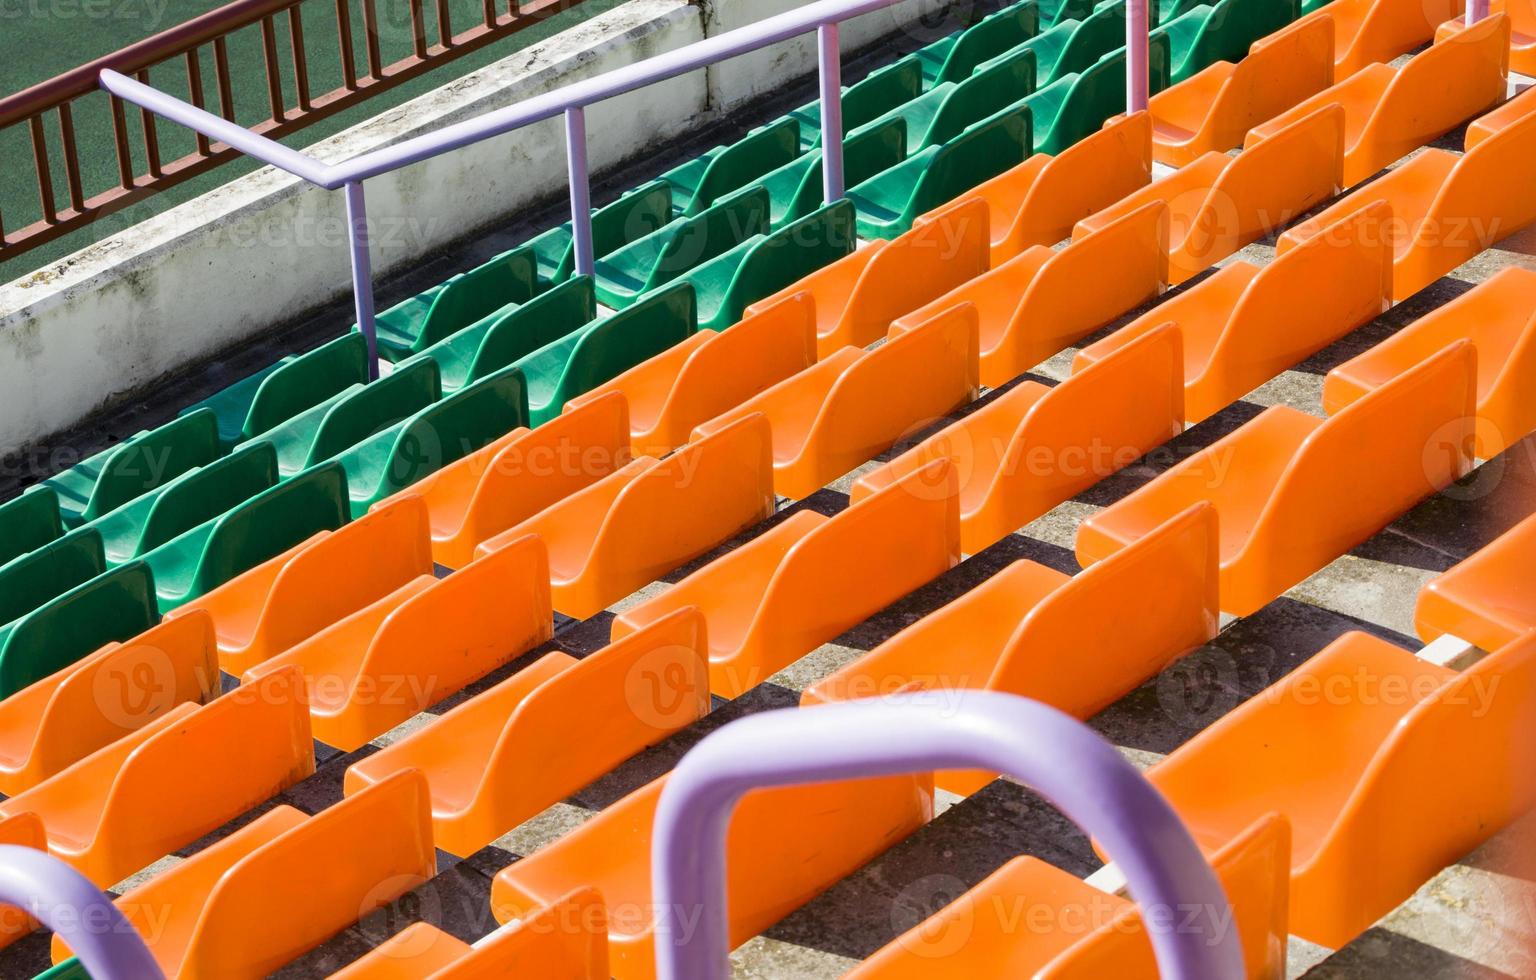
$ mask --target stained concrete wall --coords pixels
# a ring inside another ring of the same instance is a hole
[[[213,356],[351,292],[343,197],[267,167],[101,241],[40,272],[0,287],[0,453],[32,445],[113,405],[166,373]],[[717,34],[798,5],[790,0],[631,0],[614,9],[309,148],[320,159],[338,161]],[[366,186],[375,276],[420,259],[434,249],[511,218],[521,209],[565,192],[565,161],[561,121],[551,120],[369,181]],[[588,110],[589,155],[595,171],[610,167],[705,123],[791,78],[816,70],[812,36],[614,98]],[[906,0],[844,26],[843,48],[851,51],[901,29],[936,34],[947,28],[944,0]]]

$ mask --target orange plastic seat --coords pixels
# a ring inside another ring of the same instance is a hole
[[[1459,155],[1436,149],[1426,150],[1316,216],[1287,230],[1277,241],[1277,253],[1282,254],[1320,233],[1329,224],[1374,200],[1390,201],[1392,220],[1384,221],[1374,234],[1393,247],[1393,298],[1404,300],[1503,238],[1536,222],[1536,189],[1522,177],[1536,153],[1536,112],[1514,122]]]
[[[13,816],[0,818],[0,844],[28,847],[38,850],[46,850],[47,840],[41,819],[35,813],[21,813]],[[0,905],[0,950],[9,945],[17,939],[30,933],[37,928],[38,923],[22,909],[14,906]]]
[[[529,536],[473,562],[441,581],[425,574],[245,673],[243,684],[259,683],[275,672],[296,668],[302,672],[315,738],[349,752],[551,637],[553,628],[547,559],[543,543]]]
[[[695,429],[694,440],[711,435],[756,412],[766,415],[771,426],[775,492],[790,498],[804,498],[883,451],[918,426],[925,425],[974,399],[978,392],[977,363],[977,323],[974,309],[952,309],[870,351],[848,346]]]
[[[254,980],[265,976],[429,879],[437,870],[422,774],[408,771],[309,817],[293,806],[279,805],[239,830],[123,895],[115,903],[144,939],[157,962],[170,980]],[[56,964],[70,955],[67,945],[55,937],[51,954]]]
[[[950,460],[938,460],[830,518],[806,509],[680,581],[669,590],[616,616],[611,635],[616,641],[687,606],[697,606],[706,617],[710,662],[710,691],[725,698],[737,697],[820,645],[951,568],[959,561],[958,504],[955,468]]]
[[[739,418],[662,460],[641,456],[609,476],[557,502],[531,518],[482,543],[476,553],[482,557],[535,534],[547,547],[553,607],[576,620],[587,618],[774,513],[772,442],[767,419],[760,414]]]
[[[205,613],[165,621],[125,643],[111,643],[77,663],[35,683],[0,703],[0,792],[14,796],[150,722],[181,703],[206,704],[220,692],[213,624]]]
[[[415,922],[350,965],[330,975],[332,980],[500,980],[505,977],[536,977],[542,980],[609,980],[606,906],[595,888],[579,888],[471,945],[425,922]]]
[[[1029,977],[1044,980],[1101,980],[1106,977],[1153,980],[1159,976],[1142,916],[1134,901],[1101,890],[1036,857],[1015,858],[928,918],[891,942],[844,976],[844,980],[929,980],[934,977],[965,977],[977,980]],[[1261,818],[1211,857],[1211,864],[1226,893],[1241,940],[1250,980],[1282,980],[1286,975],[1289,872],[1289,828],[1284,818],[1272,813]],[[1017,914],[1026,909],[1030,918],[1021,921]]]
[[[1341,186],[1343,110],[1326,106],[1292,120],[1272,137],[1233,156],[1211,151],[1190,164],[1079,223],[1073,238],[1097,231],[1152,202],[1168,203],[1168,277],[1171,284],[1182,283],[1215,263],[1280,228],[1300,214],[1337,193]]]
[[[1536,271],[1510,266],[1454,300],[1427,313],[1402,330],[1328,373],[1323,385],[1323,406],[1332,415],[1459,338],[1469,340],[1477,350],[1477,393],[1476,456],[1490,459],[1536,428],[1536,402],[1529,395],[1536,383]]]
[[[569,411],[531,430],[519,428],[487,448],[435,473],[374,507],[383,507],[399,497],[419,496],[425,500],[429,514],[432,559],[450,568],[461,568],[474,560],[475,548],[482,542],[619,469],[630,457],[628,449],[628,413],[623,395],[613,394],[592,398],[581,409]]]
[[[1524,89],[1517,95],[1469,123],[1464,138],[1464,149],[1470,151],[1479,143],[1524,117],[1536,111],[1536,86],[1531,86]]]
[[[1030,697],[1084,720],[1123,696],[1186,652],[1216,636],[1218,571],[1216,514],[1209,504],[1197,504],[1124,550],[1073,577],[1028,560],[1016,561],[972,590],[910,626],[869,653],[810,686],[801,697],[804,705],[888,695],[903,690],[984,689]],[[971,794],[993,780],[994,774],[968,771],[937,773],[937,786],[955,794]]]
[[[1529,0],[1517,0],[1513,3],[1508,3],[1503,0],[1492,0],[1490,8],[1493,12],[1505,12],[1511,20],[1510,69],[1528,76],[1536,74],[1536,9]]]
[[[1000,387],[1134,307],[1161,294],[1168,284],[1167,246],[1168,236],[1167,208],[1160,203],[1148,203],[1058,251],[1045,246],[1035,246],[894,323],[893,332],[912,329],[964,303],[975,305],[980,325],[980,378],[989,387]]]
[[[578,661],[564,652],[552,653],[388,747],[351,765],[345,774],[344,791],[350,795],[408,768],[426,773],[431,789],[436,846],[465,858],[586,785],[635,753],[704,716],[710,709],[704,617],[697,609],[680,609]]]
[[[1219,61],[1150,98],[1149,109],[1153,119],[1153,156],[1160,162],[1176,167],[1189,164],[1210,151],[1226,151],[1241,145],[1249,129],[1272,118],[1334,84],[1332,17],[1308,18],[1253,43],[1247,56],[1237,63]]]
[[[320,532],[294,548],[263,563],[192,602],[167,613],[167,620],[189,615],[211,616],[215,628],[220,666],[235,677],[391,593],[420,576],[432,574],[426,503],[418,496],[402,495],[375,506],[371,513],[335,531]]]
[[[1415,149],[1435,139],[1504,99],[1508,58],[1509,24],[1507,16],[1498,13],[1440,39],[1399,68],[1370,63],[1352,75],[1339,74],[1340,82],[1249,131],[1244,147],[1251,148],[1276,135],[1282,128],[1324,106],[1339,105],[1344,109],[1343,183],[1346,187],[1359,183]]]
[[[991,266],[996,267],[1034,245],[1052,245],[1069,237],[1076,222],[1106,207],[1130,193],[1146,186],[1151,181],[1151,117],[1144,112],[1111,120],[1098,132],[1086,137],[1054,156],[1039,152],[1018,165],[966,192],[964,198],[981,198],[988,206],[991,243]]]
[[[1192,424],[1204,420],[1268,380],[1382,313],[1391,305],[1391,253],[1379,230],[1391,220],[1391,208],[1379,201],[1353,214],[1345,213],[1323,233],[1261,267],[1242,260],[1231,262],[1197,285],[1174,296],[1128,326],[1081,350],[1074,359],[1074,371],[1087,368],[1171,320],[1183,334],[1184,417]]]
[[[567,414],[618,391],[628,402],[630,446],[634,453],[659,457],[684,444],[694,428],[816,363],[815,312],[808,293],[754,305],[740,321],[724,331],[701,330],[601,386],[566,403]]]
[[[892,320],[922,306],[988,269],[989,262],[988,206],[980,199],[966,198],[920,217],[909,231],[891,240],[877,239],[748,308],[748,312],[760,311],[797,293],[808,292],[814,300],[818,357],[826,357],[845,346],[864,347],[885,336]]]
[[[733,947],[755,936],[921,826],[932,817],[932,784],[929,775],[916,774],[854,781],[834,781],[757,790],[745,794],[732,815],[725,842],[729,940]],[[595,887],[607,902],[610,968],[616,980],[649,980],[654,977],[654,904],[651,899],[650,842],[656,804],[665,780],[664,776],[629,794],[571,832],[499,872],[492,883],[491,913],[502,923],[521,917],[581,885]]]
[[[1483,548],[1425,585],[1418,595],[1415,619],[1418,635],[1427,643],[1446,633],[1493,651],[1536,629],[1536,518],[1531,516]]]
[[[98,886],[108,887],[163,856],[195,840],[314,772],[313,747],[296,671],[276,671],[251,688],[234,691],[203,706],[183,702],[146,725],[1,804],[0,814],[7,817],[30,811],[40,816],[47,830],[49,852],[70,864]]]
[[[1464,5],[1454,0],[1335,0],[1305,19],[1329,18],[1334,22],[1335,42],[1335,79],[1342,80],[1377,62],[1386,63],[1429,42],[1434,37],[1439,26],[1463,13]]]
[[[1268,689],[1224,716],[1149,770],[1146,776],[1161,791],[1208,854],[1223,845],[1259,815],[1274,811],[1286,816],[1292,826],[1290,932],[1330,948],[1342,947],[1403,901],[1436,872],[1464,856],[1536,802],[1536,637],[1520,640],[1458,674],[1369,635],[1350,632]]]
[[[1182,353],[1178,328],[1166,324],[1136,338],[1094,366],[1053,387],[1032,381],[1021,383],[880,467],[855,479],[850,495],[856,503],[939,458],[954,459],[959,479],[960,536],[963,551],[974,555],[1183,431]]]
[[[1469,470],[1476,354],[1470,344],[1462,341],[1437,354],[1325,421],[1283,405],[1274,407],[1080,524],[1076,544],[1078,559],[1085,567],[1116,552],[1198,501],[1209,500],[1219,513],[1222,609],[1237,615],[1248,615],[1362,541],[1418,502],[1465,474]]]

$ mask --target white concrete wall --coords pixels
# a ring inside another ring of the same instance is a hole
[[[320,190],[266,167],[0,288],[0,453],[23,448],[77,423],[168,372],[209,357],[351,292],[342,193]],[[701,7],[682,0],[633,0],[310,148],[321,159],[340,160],[704,38],[798,5],[790,0],[709,0]],[[519,209],[565,192],[565,159],[561,122],[552,120],[369,181],[366,185],[375,277],[479,229],[514,217]],[[816,67],[810,38],[659,84],[598,105],[588,112],[589,153],[593,169],[600,172]],[[844,27],[844,50],[861,47],[942,5],[942,0],[906,0]]]

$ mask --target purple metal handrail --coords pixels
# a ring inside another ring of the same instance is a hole
[[[94,980],[163,980],[163,973],[140,936],[108,897],[76,870],[44,852],[14,845],[0,845],[0,903],[18,906],[56,933],[67,945]]]
[[[940,705],[920,694],[764,713],[741,719],[706,737],[685,756],[667,780],[657,806],[652,841],[653,902],[659,911],[656,929],[656,970],[659,980],[713,980],[729,976],[725,843],[731,811],[744,793],[761,787],[945,769],[985,769],[1020,777],[1101,842],[1123,872],[1132,895],[1144,909],[1208,908],[1199,921],[1210,925],[1156,928],[1152,916],[1143,916],[1161,975],[1174,980],[1235,980],[1245,975],[1240,940],[1233,929],[1213,926],[1230,921],[1224,890],[1192,838],[1164,798],[1110,745],[1078,721],[1048,706],[1009,694],[965,691],[957,703]]]
[[[890,6],[898,0],[818,0],[796,9],[525,100],[517,104],[335,164],[327,164],[110,69],[100,71],[100,86],[113,95],[326,189],[345,189],[356,317],[368,343],[370,377],[377,377],[377,355],[364,180],[560,115],[565,117],[575,272],[590,275],[594,265],[591,231],[590,180],[584,112],[589,105],[814,31],[818,36],[824,191],[828,203],[844,195],[839,30],[840,22]],[[1148,0],[1127,0],[1127,111],[1134,112],[1147,107]]]

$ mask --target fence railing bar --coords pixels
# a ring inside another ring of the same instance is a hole
[[[427,55],[427,39],[423,13],[422,0],[408,0],[408,7],[411,29],[413,52],[418,59],[425,59]]]
[[[59,105],[58,110],[61,144],[65,167],[67,190],[69,195],[71,211],[78,214],[84,210],[84,195],[79,164],[78,150],[70,102],[64,102]]]
[[[146,108],[141,108],[140,113],[142,134],[146,156],[147,172],[151,178],[160,178],[162,174],[158,143],[156,136],[154,113]],[[150,84],[148,70],[138,73],[138,80],[146,86]]]
[[[364,18],[365,44],[369,78],[381,78],[382,69],[377,18],[376,0],[362,0]]]
[[[110,103],[115,155],[118,171],[119,183],[122,189],[131,190],[134,185],[134,176],[131,152],[128,141],[125,112],[122,100],[113,97]]]
[[[224,118],[232,122],[235,118],[235,113],[227,44],[225,37],[220,37],[214,40],[216,83],[220,105],[220,111]]]
[[[190,48],[185,54],[185,62],[190,100],[195,107],[202,109],[206,105],[203,91],[198,48]],[[195,132],[197,152],[205,157],[211,151],[211,143],[203,133]]]
[[[302,18],[302,5],[296,4],[288,8],[288,21],[291,53],[298,111],[303,114],[311,111],[311,104]]]
[[[285,103],[281,85],[280,72],[277,51],[275,24],[272,17],[262,18],[260,28],[264,69],[271,119],[281,122],[285,117]]]
[[[51,176],[51,170],[42,116],[33,116],[29,121],[29,127],[37,178],[37,183],[44,220],[51,223],[57,220],[56,204],[54,200]]]
[[[351,18],[349,4],[351,0],[335,0],[334,5],[338,33],[339,51],[344,88],[354,91],[357,87],[357,77],[355,67]]]
[[[436,0],[437,29],[441,48],[445,50],[453,46],[454,40],[451,24],[451,15],[448,0]]]

